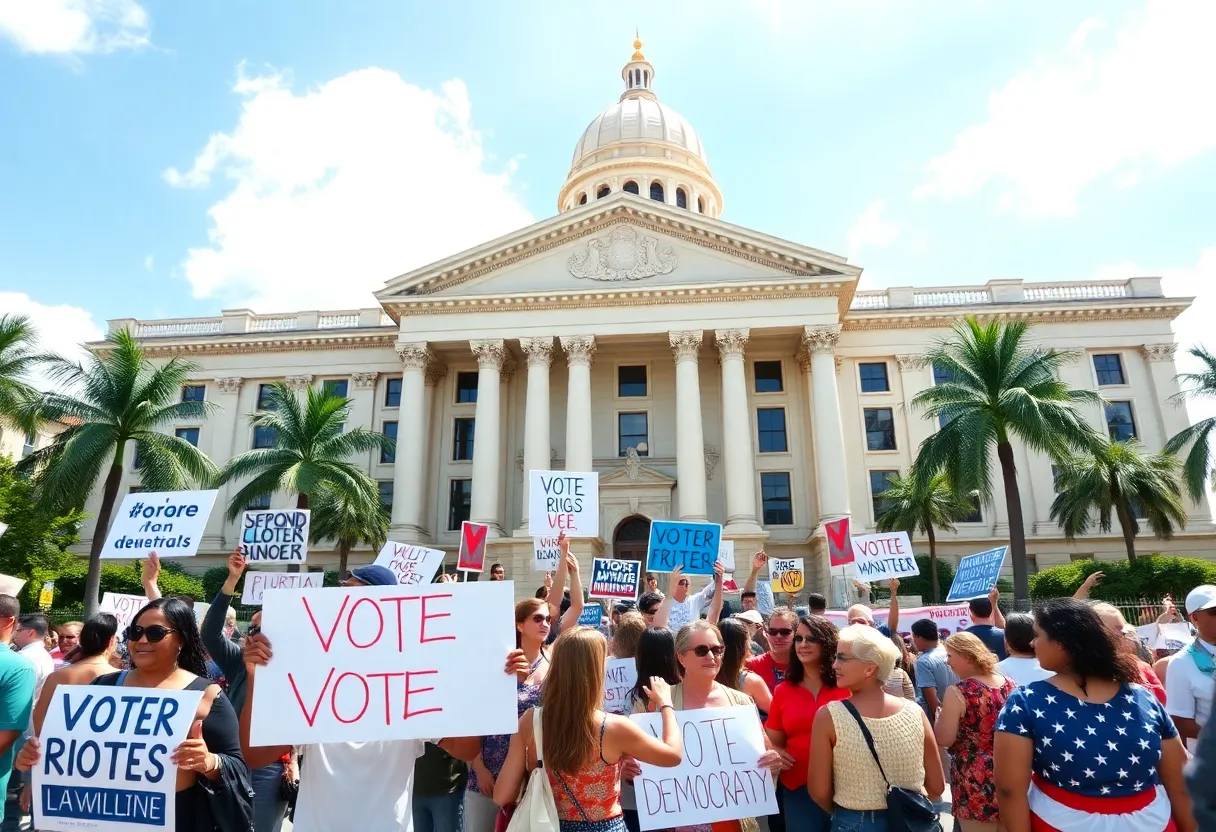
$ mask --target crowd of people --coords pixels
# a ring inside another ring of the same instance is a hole
[[[9,786],[0,831],[16,828],[31,804],[29,772],[40,760],[39,732],[57,686],[85,684],[202,691],[190,734],[176,749],[176,829],[194,832],[279,832],[290,817],[297,832],[500,832],[533,828],[548,810],[561,832],[618,832],[642,828],[635,783],[644,766],[676,767],[684,757],[680,712],[740,705],[756,714],[764,750],[754,765],[774,778],[778,811],[765,817],[724,819],[681,829],[696,832],[900,832],[941,828],[947,811],[961,832],[1083,830],[1087,832],[1192,832],[1216,828],[1216,729],[1204,731],[1211,708],[1216,637],[1216,586],[1197,587],[1185,599],[1185,618],[1194,634],[1184,649],[1166,657],[1146,648],[1117,608],[1080,597],[1043,602],[1032,614],[1001,614],[998,593],[970,601],[971,627],[947,633],[928,617],[900,630],[897,580],[884,624],[867,603],[851,606],[841,628],[827,618],[827,600],[815,593],[781,602],[759,576],[767,557],[758,553],[737,603],[727,602],[721,567],[698,593],[680,569],[663,576],[646,574],[638,601],[615,604],[598,627],[578,625],[585,603],[577,561],[563,538],[558,570],[514,610],[515,648],[503,657],[503,672],[515,677],[517,727],[507,735],[272,747],[250,745],[250,723],[258,668],[276,661],[257,612],[244,634],[237,628],[230,604],[246,565],[239,552],[229,559],[229,576],[199,623],[188,601],[159,595],[155,557],[144,564],[146,604],[122,631],[108,612],[52,629],[43,614],[22,615],[15,597],[0,598],[0,692],[0,784]],[[605,704],[605,668],[609,658],[634,662],[638,683],[615,708]],[[396,585],[392,571],[370,564],[343,576],[347,588]],[[630,714],[654,714],[661,728],[645,731]],[[1171,607],[1161,620],[1182,619]]]

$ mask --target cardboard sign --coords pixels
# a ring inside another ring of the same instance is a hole
[[[969,607],[966,603],[946,606],[927,606],[900,608],[901,636],[910,636],[911,626],[916,620],[929,619],[936,622],[942,639],[954,633],[965,631],[972,623]],[[823,615],[840,629],[848,625],[847,612],[828,610]],[[873,617],[876,625],[886,626],[889,616],[888,607],[872,608]]]
[[[560,564],[561,554],[557,536],[533,537],[534,550],[533,571],[555,572]]]
[[[671,769],[640,763],[641,771],[634,784],[641,830],[650,830],[710,824],[714,822],[777,814],[776,785],[770,772],[756,765],[765,751],[762,727],[756,709],[750,705],[680,711],[675,714],[681,728],[685,750],[683,762]],[[662,737],[661,715],[649,713],[629,717],[657,738]]]
[[[718,561],[723,564],[724,572],[731,573],[736,569],[735,560],[735,544],[733,540],[721,539],[719,546],[719,550]]]
[[[484,568],[485,555],[488,536],[488,526],[466,521],[462,522],[457,569],[466,572],[482,572]]]
[[[854,563],[859,579],[867,583],[919,575],[919,568],[916,562],[908,534],[902,531],[852,537],[854,557]]]
[[[431,583],[442,565],[446,554],[440,550],[388,541],[381,549],[374,563],[387,568],[397,576],[399,584],[411,586]]]
[[[256,606],[264,604],[264,593],[269,590],[286,589],[320,588],[324,582],[324,572],[293,573],[257,571],[259,572],[247,572],[241,602],[246,605]]]
[[[449,584],[308,589],[265,594],[263,632],[273,646],[273,659],[257,671],[252,714],[251,739],[252,745],[303,745],[328,742],[362,742],[458,736],[511,734],[518,721],[515,677],[504,673],[506,657],[514,648],[514,586],[509,580]]]
[[[664,521],[652,521],[648,546],[647,571],[671,573],[677,565],[682,565],[684,575],[711,575],[719,553],[721,537],[721,526],[717,524]]]
[[[0,574],[0,594],[10,595],[16,597],[18,596],[25,584],[27,580],[11,576]]]
[[[624,715],[628,709],[628,698],[630,693],[636,685],[637,679],[636,659],[609,658],[607,662],[605,680],[604,710],[615,714]]]
[[[48,580],[42,585],[39,596],[39,607],[42,609],[48,609],[53,605],[54,589],[54,580]]]
[[[771,557],[769,561],[772,591],[792,594],[800,592],[804,589],[804,559],[800,558],[782,559]]]
[[[143,596],[106,592],[103,596],[98,610],[113,614],[118,619],[118,632],[120,636],[129,625],[136,614],[149,602],[147,598]]]
[[[599,558],[594,558],[588,597],[611,599],[637,599],[641,577],[641,565],[639,561]]]
[[[218,491],[211,491],[139,492],[127,494],[116,513],[101,553],[102,558],[128,558],[141,559],[155,551],[161,558],[195,556]]]
[[[242,517],[241,550],[249,563],[269,563],[300,564],[306,561],[308,550],[310,522],[310,510],[305,509],[245,511]]]
[[[827,538],[830,566],[841,566],[854,562],[854,555],[849,518],[845,517],[824,525],[825,533]]]
[[[952,603],[986,597],[996,585],[1002,567],[1006,558],[1007,548],[1002,546],[964,557],[960,561],[945,602]]]
[[[175,748],[188,737],[203,691],[194,691],[84,685],[61,685],[55,689],[40,735],[42,757],[32,770],[34,826],[41,830],[91,830],[125,832],[134,829],[176,830],[175,801],[177,767],[168,760]]]
[[[599,603],[588,603],[585,604],[577,622],[579,626],[588,626],[599,628],[602,623],[604,615],[604,606]]]
[[[568,538],[594,538],[599,536],[599,514],[598,473],[586,473],[530,470],[529,475],[529,534],[534,537],[555,536],[564,531]]]

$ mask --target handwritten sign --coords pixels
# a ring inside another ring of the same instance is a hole
[[[484,568],[485,555],[488,536],[488,526],[465,521],[462,522],[457,567],[459,571],[474,572],[482,572]]]
[[[719,554],[721,535],[721,526],[717,524],[664,521],[652,521],[648,549],[647,569],[656,572],[672,572],[677,565],[683,565],[683,575],[711,575]]]
[[[889,579],[919,575],[919,568],[916,562],[908,534],[902,531],[852,537],[854,557],[854,565],[861,580],[865,582],[884,581]]]
[[[114,615],[118,621],[118,632],[120,636],[129,625],[136,614],[149,602],[147,598],[143,596],[107,592],[103,594],[99,609]]]
[[[1153,623],[1136,627],[1137,634],[1142,644],[1149,650],[1175,653],[1187,645],[1192,639],[1190,628],[1188,624],[1179,622],[1164,624]]]
[[[854,562],[854,553],[851,535],[849,518],[845,517],[824,525],[825,533],[828,543],[830,566],[841,566]]]
[[[662,768],[641,763],[641,774],[634,783],[641,830],[650,830],[710,824],[714,822],[778,814],[774,780],[769,771],[756,765],[765,751],[762,728],[755,708],[750,705],[682,711],[676,713],[684,741],[684,760],[675,768]],[[661,715],[649,713],[629,717],[658,739],[661,735]]]
[[[375,564],[386,567],[396,575],[400,585],[414,585],[431,583],[444,561],[445,553],[440,550],[388,541],[379,552]]]
[[[142,559],[154,550],[161,558],[195,556],[218,491],[205,491],[141,492],[128,494],[117,511],[101,553],[101,558],[129,558]]]
[[[733,540],[721,539],[719,545],[718,562],[722,563],[725,573],[731,573],[736,569],[735,560],[735,543]]]
[[[564,531],[568,538],[594,538],[599,536],[599,511],[598,474],[561,471],[546,471],[530,470],[529,475],[529,534],[534,537],[555,536]]]
[[[557,536],[533,537],[534,556],[533,571],[555,572],[560,564],[561,554]]]
[[[599,558],[594,558],[589,593],[589,597],[611,599],[636,599],[641,577],[641,565],[639,561]]]
[[[1007,554],[1007,547],[1002,546],[964,557],[961,559],[946,599],[948,604],[987,596],[996,585],[999,575]]]
[[[247,572],[241,602],[246,605],[256,606],[264,604],[264,593],[269,590],[286,589],[320,588],[324,582],[324,572],[293,573],[260,571],[256,572]]]
[[[168,760],[174,749],[187,738],[203,693],[194,691],[63,684],[55,689],[40,735],[42,757],[33,770],[33,810],[35,827],[41,830],[88,830],[176,829],[175,800],[177,767]]]
[[[800,558],[770,558],[769,563],[770,568],[771,586],[773,591],[794,594],[802,591],[804,587],[804,559]]]
[[[304,563],[307,557],[310,523],[310,511],[305,509],[245,511],[242,517],[241,550],[249,563]]]
[[[927,619],[933,620],[938,626],[939,633],[943,639],[954,633],[963,631],[970,627],[972,623],[969,606],[965,603],[952,605],[924,606],[901,608],[900,615],[901,636],[909,636],[911,626],[916,620]],[[840,629],[848,625],[847,612],[828,610],[823,615]],[[873,618],[876,625],[886,626],[889,616],[889,610],[885,607],[872,609]]]
[[[326,742],[357,742],[513,733],[517,720],[515,677],[503,673],[507,654],[514,649],[514,587],[511,581],[451,584],[309,589],[265,594],[263,631],[273,646],[274,656],[268,665],[257,669],[250,734],[253,745],[303,745]]]
[[[637,679],[636,659],[609,658],[607,662],[605,680],[604,709],[611,713],[623,715],[627,712],[629,695],[636,685]]]
[[[577,622],[579,626],[588,626],[599,628],[602,623],[604,615],[604,606],[599,603],[588,603],[585,604]]]

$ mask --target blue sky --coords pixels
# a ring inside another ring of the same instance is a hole
[[[259,311],[372,306],[371,292],[392,276],[553,213],[575,141],[590,120],[617,97],[636,25],[656,70],[656,91],[698,128],[725,198],[725,220],[848,256],[864,267],[863,286],[972,284],[1003,277],[1054,281],[1162,273],[1173,293],[1202,293],[1201,305],[1180,323],[1183,342],[1196,340],[1216,307],[1216,151],[1216,57],[1205,40],[1216,27],[1216,4],[1201,0],[1001,3],[996,0],[807,0],[475,3],[117,0],[18,0],[0,11],[0,311],[27,311],[58,348],[97,335],[107,318],[209,315],[248,304]]]

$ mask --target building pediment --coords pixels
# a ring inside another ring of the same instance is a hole
[[[625,465],[608,474],[601,475],[599,479],[600,492],[624,489],[636,490],[652,488],[670,490],[676,486],[676,480],[642,464],[631,457],[627,459]]]

